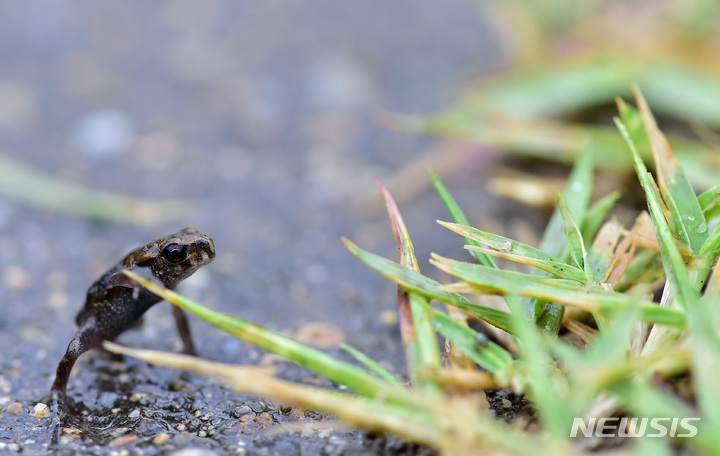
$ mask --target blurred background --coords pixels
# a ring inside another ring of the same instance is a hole
[[[4,188],[0,209],[3,282],[15,303],[2,318],[4,330],[23,326],[50,341],[49,369],[73,332],[72,316],[82,304],[87,286],[129,250],[185,226],[193,226],[215,238],[218,255],[211,269],[198,272],[205,301],[226,311],[251,317],[281,329],[302,319],[324,319],[359,306],[359,293],[367,288],[363,305],[378,311],[387,305],[376,300],[375,277],[346,252],[339,237],[384,238],[391,248],[391,233],[380,204],[368,211],[358,201],[377,192],[372,179],[392,175],[424,148],[421,138],[384,129],[372,118],[381,109],[403,112],[429,112],[456,98],[475,61],[497,61],[499,53],[477,7],[464,1],[450,2],[441,16],[430,1],[416,6],[375,4],[275,2],[259,5],[242,2],[79,3],[50,1],[1,5],[0,126]],[[343,322],[358,331],[374,315]],[[44,322],[35,319],[40,310],[51,318]]]
[[[394,259],[398,252],[373,178],[381,178],[399,202],[424,272],[431,250],[460,258],[462,242],[433,222],[449,218],[428,184],[427,166],[439,173],[474,224],[531,242],[556,199],[569,163],[586,146],[594,149],[600,169],[598,196],[620,185],[631,207],[634,191],[626,149],[612,123],[615,96],[627,96],[634,81],[640,86],[698,190],[717,183],[720,107],[718,2],[706,0],[651,2],[587,1],[509,2],[450,0],[267,2],[196,1],[116,2],[43,0],[0,3],[0,271],[2,295],[0,330],[0,410],[18,401],[27,413],[0,417],[15,423],[0,429],[0,442],[23,442],[44,427],[31,408],[47,394],[58,362],[75,330],[73,320],[90,284],[129,251],[149,240],[191,225],[214,238],[218,258],[186,282],[180,291],[216,309],[244,317],[331,350],[342,339],[402,373],[402,355],[395,323],[395,286],[376,276],[345,250],[339,237],[347,236],[365,248]],[[124,397],[112,382],[99,386],[96,366],[117,373],[109,362],[87,355],[75,369],[70,395],[99,415]],[[215,360],[263,363],[261,353],[193,319],[193,327],[200,353]],[[167,303],[149,311],[144,327],[119,339],[128,345],[174,350],[179,347]],[[129,362],[137,378],[165,392],[178,375]],[[222,408],[209,400],[197,408]]]

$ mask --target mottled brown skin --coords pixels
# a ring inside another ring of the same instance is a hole
[[[97,348],[106,340],[113,340],[123,332],[137,325],[144,313],[162,299],[135,283],[122,273],[123,269],[130,270],[171,290],[180,282],[194,273],[197,269],[211,261],[216,256],[212,239],[194,229],[188,228],[169,236],[153,241],[133,251],[103,275],[88,289],[85,306],[80,310],[75,319],[79,329],[70,343],[64,356],[60,362],[51,392],[54,405],[60,416],[67,415],[66,386],[73,366],[80,355],[86,351]],[[185,353],[191,354],[195,353],[185,314],[179,307],[173,306],[174,315]]]

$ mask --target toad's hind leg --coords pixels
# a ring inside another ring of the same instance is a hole
[[[186,315],[182,309],[172,304],[172,306],[178,332],[183,344],[183,353],[191,355],[195,355],[197,354],[193,343]]]
[[[88,321],[76,334],[69,344],[65,354],[58,366],[55,380],[51,390],[53,405],[60,417],[68,414],[68,408],[66,394],[67,385],[73,366],[80,355],[89,350],[99,347],[102,342],[106,338],[101,336]]]

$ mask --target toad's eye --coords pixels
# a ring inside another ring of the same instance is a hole
[[[170,244],[165,247],[162,253],[163,258],[172,263],[178,263],[184,261],[187,257],[187,245]]]

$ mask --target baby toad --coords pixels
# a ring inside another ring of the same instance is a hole
[[[64,356],[58,366],[55,380],[51,390],[52,398],[60,417],[67,413],[66,388],[73,365],[81,354],[99,346],[106,340],[112,341],[123,332],[137,325],[145,312],[163,299],[135,283],[122,273],[123,269],[130,270],[146,278],[172,289],[180,282],[191,275],[200,267],[212,261],[215,256],[214,244],[211,238],[192,228],[187,228],[167,237],[155,240],[133,251],[103,275],[88,289],[85,306],[80,310],[75,319],[79,329],[71,341]],[[178,330],[184,346],[184,353],[195,354],[185,314],[180,308],[172,306]]]

